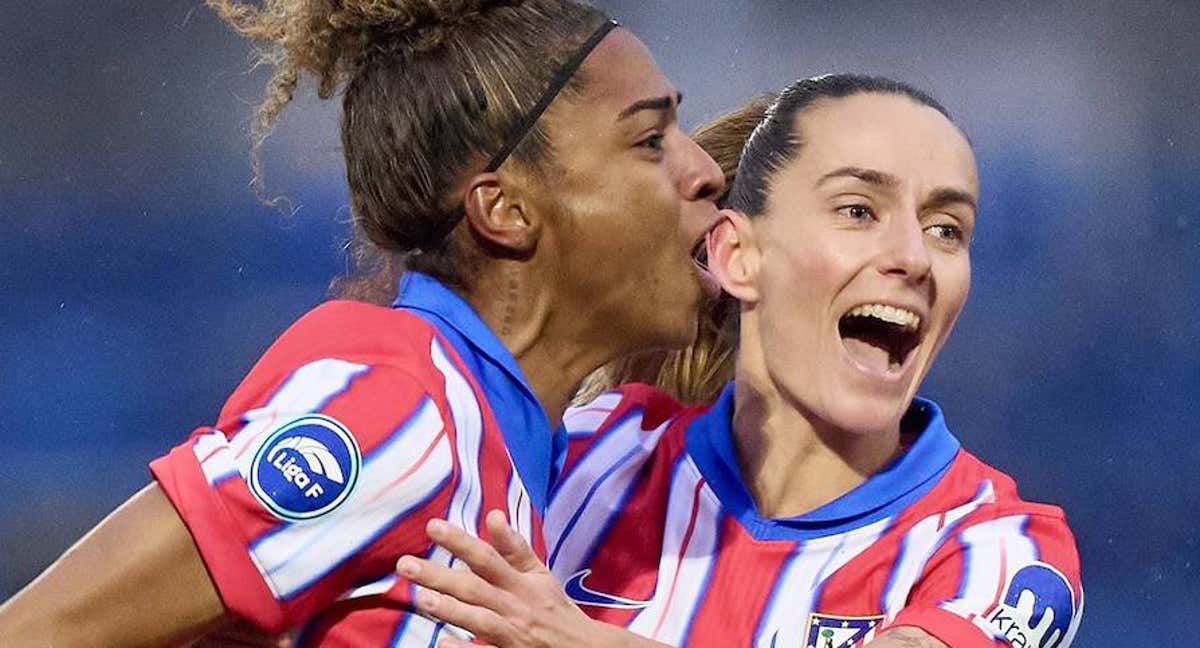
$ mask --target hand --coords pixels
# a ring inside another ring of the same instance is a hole
[[[492,544],[472,536],[442,520],[431,520],[426,527],[430,539],[465,563],[471,571],[451,568],[412,556],[404,556],[397,563],[397,573],[424,588],[416,596],[416,606],[424,613],[467,630],[498,648],[545,648],[561,646],[585,646],[598,639],[594,627],[601,624],[590,619],[567,597],[559,583],[519,534],[510,528],[502,511],[494,510],[488,513],[485,520]],[[443,638],[439,648],[466,648],[474,645],[455,638]]]

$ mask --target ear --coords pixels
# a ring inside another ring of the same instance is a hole
[[[751,305],[759,300],[757,280],[761,254],[757,244],[752,221],[742,213],[731,210],[721,210],[721,219],[707,237],[707,250],[709,269],[724,291],[741,302]]]
[[[533,218],[520,198],[516,186],[503,181],[496,172],[487,172],[474,175],[467,184],[464,200],[464,216],[473,235],[487,246],[512,256],[527,257],[535,250],[541,233],[540,220]]]

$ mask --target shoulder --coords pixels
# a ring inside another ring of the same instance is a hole
[[[349,356],[382,363],[390,363],[428,356],[428,350],[436,330],[433,325],[411,312],[347,300],[335,300],[321,304],[302,316],[281,335],[264,356],[278,359]]]
[[[270,406],[320,408],[332,398],[349,399],[360,402],[388,399],[412,400],[404,396],[443,392],[444,384],[432,357],[436,330],[432,324],[408,312],[352,301],[331,301],[322,304],[303,315],[277,338],[258,360],[227,401],[219,420],[224,430],[239,427],[247,412]]]
[[[1063,509],[1056,505],[1025,500],[1020,494],[1015,480],[1007,474],[987,464],[966,450],[959,450],[952,463],[933,488],[905,513],[913,520],[922,520],[913,528],[925,526],[926,521],[940,528],[937,535],[950,541],[940,548],[941,553],[971,550],[990,543],[1001,542],[1010,547],[1018,545],[1024,546],[1029,555],[1057,557],[1070,572],[1078,573],[1078,556],[1074,538]]]
[[[957,493],[960,498],[969,495],[973,497],[984,490],[988,490],[980,515],[996,517],[1019,514],[1060,521],[1065,528],[1066,516],[1062,508],[1054,504],[1030,501],[1021,496],[1017,482],[1013,477],[1001,470],[988,464],[967,450],[960,450],[938,489],[950,493]]]
[[[316,361],[331,360],[398,373],[407,373],[420,380],[433,370],[432,348],[437,335],[436,328],[425,320],[409,312],[353,301],[338,300],[323,303],[302,316],[279,336],[263,355],[252,372],[275,374],[288,373]]]
[[[1083,591],[1078,547],[1063,510],[1057,506],[1023,500],[1012,477],[961,449],[948,472],[916,508],[924,519],[913,527],[908,539],[928,536],[930,546],[905,610],[895,622],[922,627],[952,645],[967,645],[965,637],[978,637],[977,632],[1018,645],[1044,645],[1033,640],[1069,645],[1082,611]],[[932,527],[923,523],[937,520]]]

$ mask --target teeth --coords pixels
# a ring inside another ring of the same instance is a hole
[[[865,304],[852,309],[847,316],[872,317],[913,330],[919,329],[920,317],[911,311],[882,304]]]

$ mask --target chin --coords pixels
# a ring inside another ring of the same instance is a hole
[[[843,394],[835,397],[825,413],[827,422],[837,429],[858,436],[868,436],[893,433],[898,430],[900,422],[909,404],[907,400],[899,399],[893,396],[883,397],[876,395],[866,395],[848,398]]]

